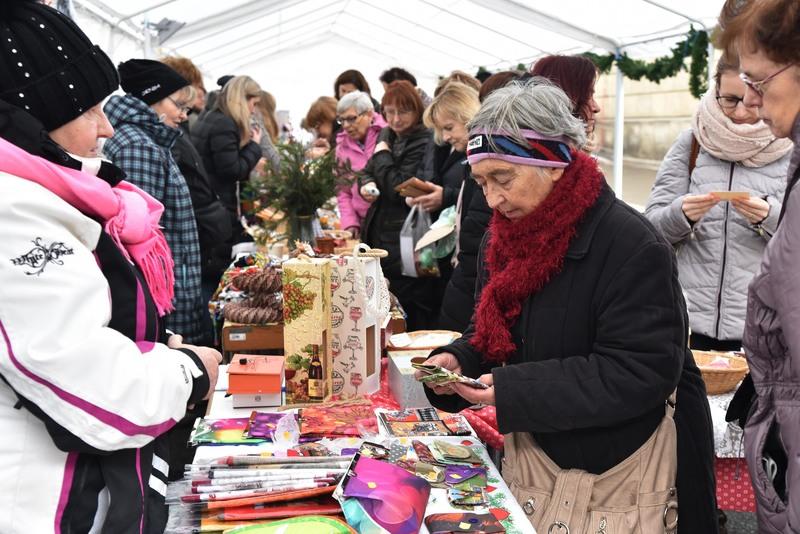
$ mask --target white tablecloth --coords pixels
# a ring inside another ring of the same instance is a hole
[[[459,443],[465,440],[472,442],[474,448],[488,468],[488,484],[496,489],[488,493],[490,503],[488,507],[474,510],[478,513],[488,513],[489,507],[504,509],[510,513],[508,520],[504,522],[508,534],[537,534],[522,509],[510,493],[497,468],[491,460],[486,449],[475,436],[466,437],[416,437],[422,442],[431,443],[435,438]],[[253,454],[264,451],[275,452],[276,446],[270,442],[256,445],[235,445],[223,446],[217,445],[199,446],[196,453],[195,462],[199,463],[220,457],[239,454]],[[214,418],[249,417],[253,408],[233,408],[230,396],[226,397],[225,391],[227,385],[219,382],[210,403],[207,417]],[[433,488],[425,515],[436,513],[460,512],[449,505],[445,489]],[[360,440],[352,439],[348,441],[347,447],[358,447]],[[381,426],[379,440],[391,438]],[[411,444],[411,438],[394,438],[406,443]],[[228,374],[221,366],[220,379]],[[427,528],[423,525],[420,533],[428,533]],[[273,411],[269,408],[263,408],[264,411]]]
[[[725,394],[710,396],[708,398],[713,424],[715,448],[715,455],[719,458],[742,458],[744,455],[742,439],[742,430],[733,422],[729,423],[725,421],[725,415],[729,404],[734,394],[734,391]]]

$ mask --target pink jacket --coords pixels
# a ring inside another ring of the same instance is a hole
[[[355,171],[362,170],[374,151],[380,131],[386,124],[382,116],[376,112],[373,117],[373,121],[366,134],[363,147],[343,130],[337,134],[336,143],[336,162],[341,164],[349,160],[351,169]],[[371,204],[362,198],[359,192],[359,185],[357,181],[352,186],[341,188],[337,194],[337,198],[341,217],[341,229],[353,227],[361,228],[361,224]]]

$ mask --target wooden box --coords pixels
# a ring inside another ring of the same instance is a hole
[[[286,358],[285,366],[286,388],[286,404],[302,404],[320,402],[329,399],[332,393],[331,311],[331,260],[319,258],[299,258],[289,260],[283,263],[284,328],[283,333],[284,351]],[[315,399],[309,398],[308,384],[310,367],[313,352],[318,353],[322,369],[323,393],[322,398]]]
[[[225,321],[222,330],[222,346],[224,361],[231,361],[231,356],[235,353],[269,352],[278,353],[283,349],[283,324],[269,324],[265,325],[253,324],[247,324]]]

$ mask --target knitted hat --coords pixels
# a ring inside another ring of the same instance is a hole
[[[0,98],[29,112],[51,131],[71,121],[99,103],[119,86],[118,75],[110,59],[99,47],[95,46],[71,19],[54,9],[30,0],[3,0],[0,4]]]
[[[219,77],[217,81],[217,85],[221,88],[225,88],[224,87],[227,83],[229,81],[235,77],[234,75],[224,75],[220,77]]]
[[[131,59],[118,65],[122,88],[125,92],[140,99],[149,105],[156,103],[177,91],[191,84],[173,69],[167,65],[159,61],[144,59]]]

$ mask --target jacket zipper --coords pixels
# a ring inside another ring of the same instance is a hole
[[[722,295],[724,286],[724,280],[726,264],[727,248],[727,229],[730,207],[730,203],[726,201],[725,214],[723,226],[723,245],[722,268],[720,274],[720,278],[718,292],[717,308],[716,313],[717,317],[715,331],[715,339],[720,339],[720,331]],[[735,163],[731,162],[728,187],[728,191],[732,191],[732,182]]]

